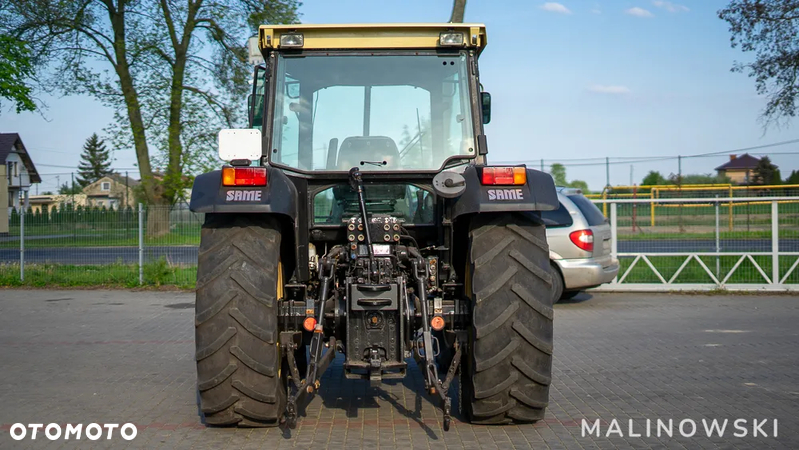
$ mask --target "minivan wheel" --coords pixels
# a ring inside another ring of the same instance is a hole
[[[556,303],[562,298],[566,298],[568,297],[563,297],[564,293],[564,281],[560,271],[555,264],[556,263],[551,263],[550,268],[552,275],[552,297],[553,295],[552,304]]]

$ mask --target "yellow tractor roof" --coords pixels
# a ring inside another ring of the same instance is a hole
[[[262,25],[259,29],[259,47],[261,51],[281,50],[281,36],[285,34],[302,33],[304,42],[301,48],[305,49],[433,49],[441,47],[439,40],[440,33],[450,31],[463,33],[464,37],[462,48],[473,48],[479,54],[487,43],[485,25],[481,24],[447,23],[399,23],[395,24],[302,24],[280,25]]]

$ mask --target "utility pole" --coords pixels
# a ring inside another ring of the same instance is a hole
[[[540,165],[540,169],[543,173],[544,171],[544,160],[542,157]]]
[[[608,188],[610,187],[609,176],[609,157],[606,157],[606,187]]]
[[[128,196],[128,188],[129,190],[128,181],[128,173],[126,170],[125,175],[125,192],[123,198],[124,203],[123,207],[127,209],[128,202],[127,204]]]
[[[678,190],[680,198],[682,198],[682,180],[681,159],[681,155],[678,155]],[[684,229],[683,216],[683,204],[684,203],[680,202],[679,207],[679,230],[681,233],[685,231]]]

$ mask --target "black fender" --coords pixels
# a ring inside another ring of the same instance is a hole
[[[553,178],[548,174],[537,170],[526,168],[527,178],[526,184],[514,186],[485,186],[481,184],[480,176],[483,166],[470,166],[465,169],[463,175],[466,181],[466,190],[462,195],[454,200],[452,207],[452,214],[453,220],[464,215],[476,213],[511,212],[530,212],[554,210],[560,207]]]
[[[270,213],[288,216],[295,223],[298,216],[297,203],[298,196],[296,187],[283,172],[267,165],[267,185],[262,187],[248,186],[230,187],[222,185],[222,171],[218,170],[197,176],[194,181],[189,208],[192,212],[203,213]]]

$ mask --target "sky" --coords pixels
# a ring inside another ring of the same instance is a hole
[[[644,0],[597,1],[587,0],[564,0],[560,2],[513,0],[467,0],[465,22],[485,23],[489,42],[480,59],[481,83],[492,96],[492,122],[485,126],[489,144],[489,162],[524,161],[539,169],[543,158],[545,171],[555,162],[566,164],[567,178],[587,181],[591,189],[601,189],[606,183],[605,157],[611,157],[610,184],[639,183],[649,170],[658,170],[665,175],[678,172],[677,156],[721,152],[719,156],[682,159],[683,174],[711,173],[736,150],[799,139],[799,130],[795,122],[786,127],[764,130],[758,118],[767,100],[757,95],[753,80],[744,74],[729,71],[735,61],[745,61],[752,57],[730,47],[729,27],[716,14],[728,2],[719,0],[686,0],[675,2]],[[19,132],[43,179],[38,191],[56,190],[56,181],[65,182],[77,165],[83,143],[94,132],[100,134],[113,118],[111,111],[89,96],[54,97],[40,96],[50,107],[42,113],[16,114],[5,109],[0,114],[0,132]],[[450,17],[452,0],[369,1],[365,0],[305,0],[300,9],[302,23],[446,22]],[[768,154],[784,176],[799,168],[799,142],[748,151],[755,155]],[[115,149],[113,168],[137,176],[133,149]],[[630,164],[629,157],[674,157]]]

